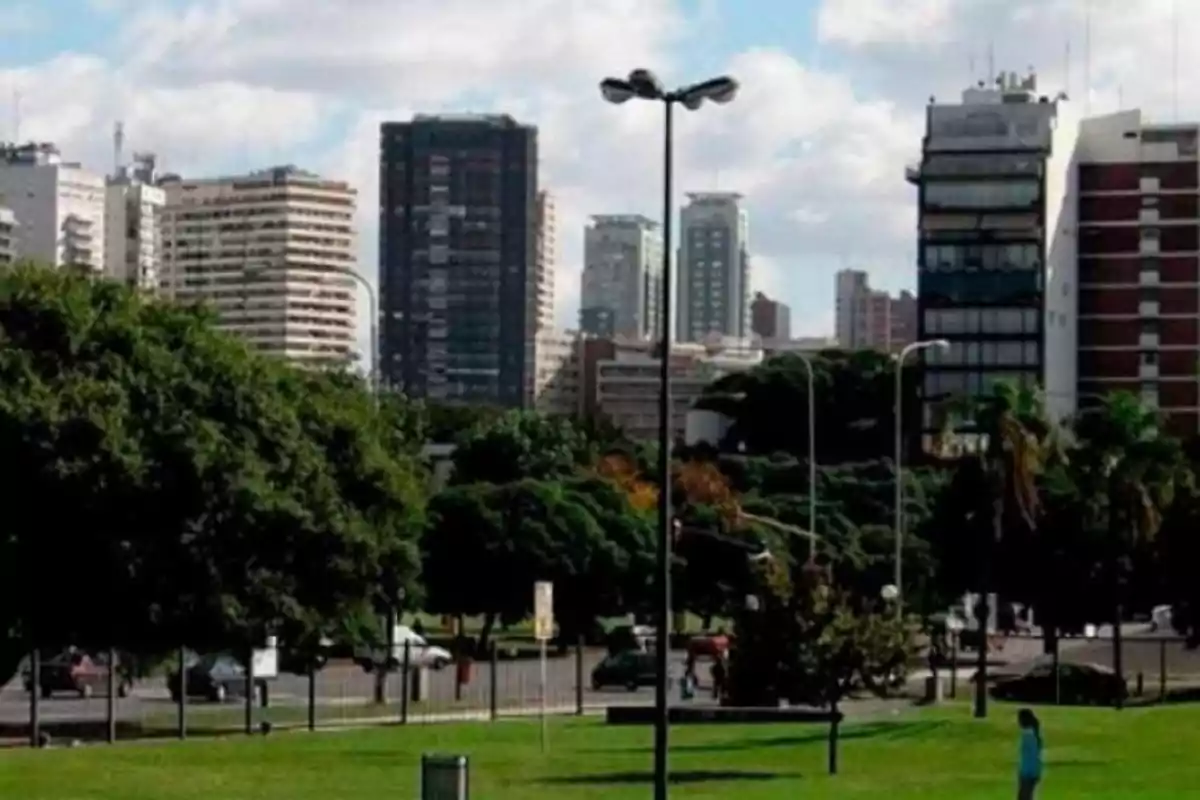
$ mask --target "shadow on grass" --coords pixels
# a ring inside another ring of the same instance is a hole
[[[712,782],[729,782],[746,781],[761,782],[802,777],[801,773],[793,773],[739,770],[692,770],[671,772],[669,782],[673,784],[694,784]],[[594,785],[627,785],[650,784],[653,780],[653,772],[616,772],[597,774],[554,777],[543,780],[542,784],[563,786]]]
[[[806,733],[767,738],[746,738],[717,742],[672,745],[671,750],[677,752],[708,753],[745,751],[766,748],[794,747],[827,740],[829,732],[828,725],[814,725]],[[924,735],[947,725],[947,720],[919,720],[902,722],[874,722],[844,727],[839,733],[839,742],[870,738],[893,739],[905,739]],[[595,753],[640,753],[648,751],[649,747],[624,748],[599,748],[581,751]]]

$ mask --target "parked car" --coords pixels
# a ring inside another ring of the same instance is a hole
[[[390,669],[395,670],[404,663],[406,650],[409,666],[440,670],[453,661],[453,656],[447,649],[428,643],[425,638],[406,625],[397,625],[394,629],[394,646],[387,663]],[[364,671],[372,672],[376,666],[384,662],[387,648],[366,648],[356,648],[353,659]]]
[[[704,634],[693,637],[688,641],[687,650],[689,656],[693,658],[705,657],[710,658],[715,658],[725,654],[730,648],[730,637],[722,632],[718,632],[714,634]]]
[[[87,699],[95,694],[107,694],[110,668],[106,656],[93,656],[75,648],[71,648],[51,658],[41,662],[39,668],[39,678],[41,697],[48,698],[57,693],[71,693]],[[117,697],[125,698],[131,689],[131,679],[122,675],[117,665]],[[34,688],[31,668],[27,664],[23,671],[23,680],[26,691],[32,692]]]
[[[607,687],[622,687],[635,691],[642,686],[651,686],[655,684],[657,673],[657,665],[654,653],[634,650],[628,650],[621,653],[610,655],[594,668],[592,674],[592,689],[598,691]]]
[[[1109,668],[1092,664],[1060,664],[1058,676],[1059,696],[1063,703],[1078,705],[1104,705],[1111,704],[1128,690],[1124,682]],[[991,691],[992,695],[998,699],[1029,703],[1051,703],[1055,701],[1055,678],[1053,664],[1044,662],[1036,665],[1020,675],[998,678]]]
[[[1173,632],[1173,610],[1171,605],[1159,605],[1152,608],[1150,623],[1150,631],[1155,632],[1160,631]]]
[[[232,697],[246,697],[246,673],[244,665],[239,659],[227,654],[211,654],[192,658],[186,669],[186,690],[188,698],[201,698],[220,703]],[[173,701],[178,702],[181,696],[180,674],[177,669],[168,674],[167,686]],[[253,691],[256,699],[265,691],[268,678],[255,678]]]

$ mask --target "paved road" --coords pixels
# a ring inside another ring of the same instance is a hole
[[[421,711],[468,707],[489,708],[492,664],[480,661],[472,666],[470,682],[462,687],[462,700],[455,699],[455,670],[453,666],[428,673],[428,692]],[[353,665],[333,664],[317,675],[317,704],[327,707],[352,707],[368,704],[373,699],[375,678]],[[536,659],[498,662],[495,679],[498,707],[505,708],[537,705],[540,697],[540,664]],[[173,707],[163,678],[139,682],[129,696],[117,702],[120,719],[138,719],[150,715],[168,715]],[[45,721],[103,720],[107,713],[107,698],[100,696],[84,700],[63,695],[41,702],[41,714]],[[564,657],[548,659],[546,700],[548,705],[567,705],[576,703],[576,660],[573,652]],[[591,691],[590,672],[605,654],[600,650],[587,650],[583,654],[584,704],[596,704],[644,696],[649,702],[651,691],[645,688],[632,697],[628,690]],[[307,705],[308,677],[282,674],[270,684],[271,706]],[[15,679],[0,691],[0,723],[18,723],[28,719],[29,696]],[[402,676],[395,672],[389,679],[389,696],[395,703],[400,701]],[[684,652],[677,652],[673,657],[678,675],[682,672]]]

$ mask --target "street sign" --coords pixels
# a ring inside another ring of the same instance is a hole
[[[554,623],[553,600],[553,583],[546,581],[535,582],[534,592],[535,632],[535,639],[543,642],[553,638]]]

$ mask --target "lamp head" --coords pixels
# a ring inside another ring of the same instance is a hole
[[[649,69],[636,69],[631,72],[626,82],[633,90],[636,96],[640,98],[653,100],[660,99],[665,95],[662,83]]]
[[[600,88],[602,95],[606,101],[615,104],[621,104],[633,98],[637,93],[635,89],[626,81],[613,78],[606,78],[600,84]]]

